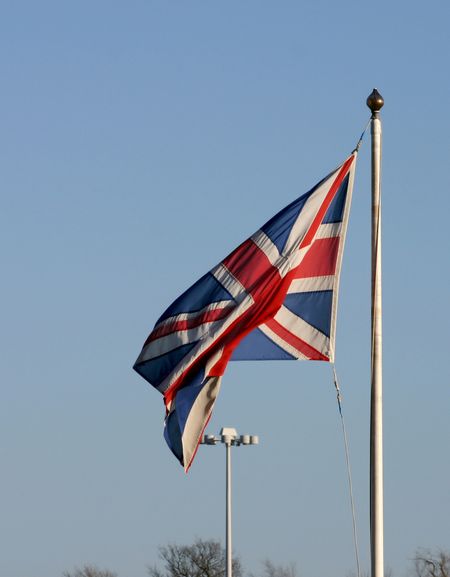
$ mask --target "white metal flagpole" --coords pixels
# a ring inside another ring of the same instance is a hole
[[[381,140],[382,132],[379,112],[385,101],[375,88],[367,99],[367,104],[372,112],[371,126],[372,144],[371,150],[372,166],[372,296],[371,317],[372,331],[371,354],[371,417],[370,440],[370,515],[371,537],[371,577],[384,577],[384,548],[383,537],[384,531],[383,510],[383,443],[382,430],[383,426],[382,411],[382,295],[381,272]]]

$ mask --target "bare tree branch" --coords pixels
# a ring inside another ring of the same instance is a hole
[[[191,545],[168,544],[159,548],[159,557],[163,564],[162,568],[155,566],[148,567],[148,572],[151,577],[225,577],[225,553],[219,541],[198,539]],[[232,560],[234,577],[243,577],[242,567],[239,559],[235,558]]]
[[[450,577],[450,552],[442,549],[439,549],[434,552],[428,549],[418,549],[414,558],[413,558],[416,577]]]
[[[99,570],[96,566],[92,565],[86,565],[81,568],[75,568],[73,572],[68,571],[63,573],[61,577],[117,577],[117,573],[106,570]]]
[[[287,565],[276,565],[271,561],[269,559],[265,559],[262,563],[263,567],[261,577],[297,577],[297,572],[295,564],[291,563]],[[251,573],[249,577],[257,577],[255,574]]]

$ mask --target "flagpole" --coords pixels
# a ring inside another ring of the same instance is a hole
[[[383,472],[383,443],[382,430],[383,426],[382,411],[382,295],[381,272],[381,145],[382,130],[379,112],[385,101],[375,88],[367,99],[367,104],[372,112],[371,124],[372,194],[372,293],[371,316],[372,335],[371,346],[371,414],[370,443],[370,515],[371,537],[371,577],[383,577],[384,569]]]

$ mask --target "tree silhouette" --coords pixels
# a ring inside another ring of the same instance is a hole
[[[170,544],[159,548],[159,557],[163,564],[162,568],[154,566],[149,567],[148,570],[150,577],[225,577],[225,552],[219,541],[198,539],[191,545],[186,545]],[[232,563],[233,577],[243,577],[242,567],[239,558],[233,558]]]

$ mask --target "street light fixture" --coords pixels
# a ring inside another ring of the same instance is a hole
[[[216,436],[209,434],[205,434],[200,444],[215,445],[220,442],[225,445],[226,449],[226,577],[232,577],[232,535],[231,512],[231,446],[250,445],[255,445],[259,444],[259,437],[256,435],[238,435],[235,428],[223,427],[220,432],[220,436]]]

